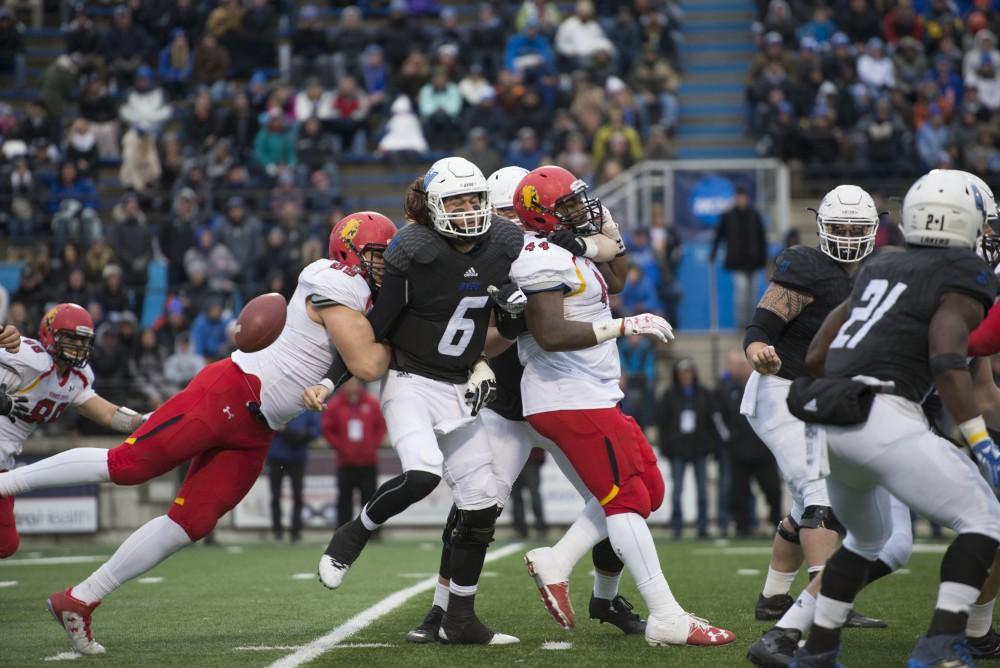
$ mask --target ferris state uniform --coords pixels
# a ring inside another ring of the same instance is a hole
[[[193,541],[207,535],[223,515],[239,503],[259,477],[275,430],[279,429],[305,410],[301,397],[304,388],[320,383],[333,361],[333,351],[325,327],[309,318],[306,306],[307,299],[316,306],[342,305],[364,313],[370,304],[370,290],[365,280],[353,269],[329,260],[318,260],[302,270],[295,293],[287,307],[286,324],[277,340],[265,349],[251,353],[236,351],[228,358],[205,367],[184,390],[173,396],[151,415],[145,424],[109,452],[108,467],[112,482],[122,485],[139,484],[173,469],[188,459],[192,462],[168,516],[183,527]]]

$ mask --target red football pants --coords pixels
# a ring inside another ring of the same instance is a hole
[[[527,416],[528,421],[534,429],[557,444],[591,493],[598,499],[606,515],[634,512],[646,517],[663,502],[664,485],[661,473],[656,465],[656,456],[637,423],[616,407],[605,409],[589,409],[554,411]]]
[[[10,557],[17,551],[20,541],[15,522],[14,511],[14,497],[0,497],[0,559]],[[1,472],[7,471],[4,468]]]
[[[259,476],[274,432],[249,412],[246,403],[259,400],[260,382],[256,377],[245,373],[229,359],[210,364],[194,378],[186,389],[171,398],[152,414],[147,422],[121,444],[109,451],[108,464],[111,481],[123,485],[140,484],[175,468],[186,460],[193,461],[168,515],[183,528],[194,541],[210,533],[219,518],[234,507],[246,494]]]

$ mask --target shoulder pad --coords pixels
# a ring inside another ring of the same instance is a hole
[[[968,249],[951,249],[943,253],[938,267],[934,273],[941,278],[941,284],[942,292],[953,291],[964,293],[979,300],[989,309],[997,296],[998,280],[996,275],[993,271],[979,255]]]
[[[780,285],[811,294],[814,290],[815,282],[826,276],[826,257],[817,249],[809,246],[797,245],[788,248],[781,252],[775,260],[775,269],[770,280]]]
[[[530,287],[560,283],[570,288],[574,287],[578,280],[572,254],[567,250],[548,242],[544,238],[529,234],[522,236],[523,243],[521,252],[511,266],[511,277],[519,288],[530,291]]]
[[[331,260],[323,259],[310,264],[300,273],[299,284],[307,294],[315,306],[342,305],[362,312],[366,311],[371,292],[367,283],[361,275],[351,269]]]
[[[441,248],[443,241],[436,232],[424,226],[416,224],[409,224],[404,227],[392,238],[384,255],[384,260],[405,274],[411,264],[429,264],[436,258]]]
[[[17,353],[10,353],[0,348],[0,365],[6,367],[18,375],[24,383],[32,380],[52,367],[53,361],[48,353],[38,341],[21,336],[21,345]]]
[[[511,260],[516,259],[521,252],[524,240],[524,232],[518,225],[507,219],[499,216],[493,216],[491,227],[491,242],[499,245],[500,252]]]

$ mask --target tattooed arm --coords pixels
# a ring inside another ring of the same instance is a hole
[[[812,296],[782,286],[771,281],[757,307],[765,309],[775,314],[787,323],[795,319],[813,300]]]
[[[760,301],[751,323],[747,328],[744,346],[746,356],[755,370],[763,374],[775,374],[780,370],[781,361],[772,344],[786,324],[795,319],[813,300],[813,296],[771,282]]]

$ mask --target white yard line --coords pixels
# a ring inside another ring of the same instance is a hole
[[[544,641],[541,647],[542,650],[568,650],[573,648],[573,644],[571,642],[559,641]]]
[[[375,621],[400,607],[416,595],[432,590],[438,579],[434,576],[393,593],[335,628],[325,635],[311,642],[294,652],[270,664],[270,668],[296,668],[320,656],[351,636],[366,628]],[[498,560],[518,552],[524,548],[524,543],[515,543],[487,553],[486,563]]]
[[[158,584],[164,581],[163,577],[152,576],[150,577],[143,577],[138,579],[137,582],[141,584]]]
[[[0,567],[21,566],[50,565],[60,565],[82,563],[92,563],[106,560],[109,557],[100,555],[81,555],[77,556],[50,557],[38,558],[25,558],[0,560]]]
[[[73,651],[64,652],[42,659],[45,661],[54,661],[75,660],[80,658],[84,655],[82,655]]]
[[[259,645],[261,646],[239,646],[234,648],[234,651],[285,651],[302,649],[303,645],[293,645],[271,646]],[[383,648],[396,647],[396,645],[385,643],[348,643],[337,645],[330,649],[350,649],[373,648]]]
[[[18,582],[14,580],[9,580],[11,581],[0,581],[0,588],[11,587],[17,586]]]
[[[318,579],[317,573],[313,572],[311,573],[301,572],[299,573],[295,573],[290,577],[295,580],[307,580]]]

